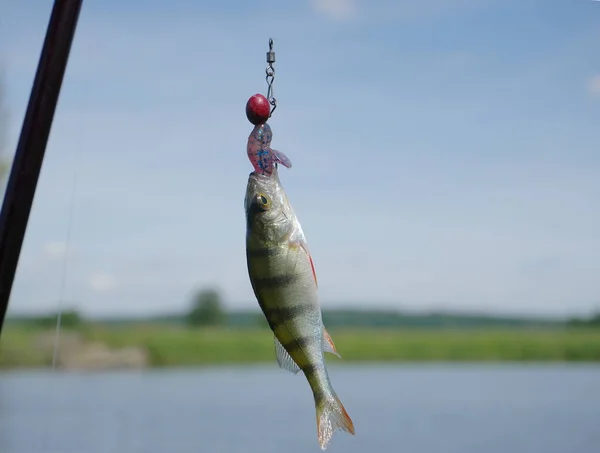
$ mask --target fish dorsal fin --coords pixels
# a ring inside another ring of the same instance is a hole
[[[323,327],[323,351],[326,352],[336,355],[339,359],[341,356],[337,351],[334,343],[330,335],[324,326]]]
[[[300,371],[300,367],[297,365],[293,359],[285,349],[279,340],[274,335],[274,340],[277,360],[279,367],[286,370],[296,374]]]

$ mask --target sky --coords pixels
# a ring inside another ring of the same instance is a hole
[[[317,270],[322,307],[396,308],[406,310],[465,310],[490,313],[560,316],[590,313],[600,305],[600,3],[589,0],[390,0],[232,1],[85,0],[50,138],[10,302],[11,313],[49,311],[74,306],[89,315],[144,315],[185,310],[196,288],[218,287],[230,308],[257,309],[246,270],[243,198],[251,167],[244,148],[252,127],[243,113],[247,99],[256,92],[266,94],[265,57],[270,36],[275,39],[275,93],[279,106],[270,121],[274,136],[272,146],[288,154],[294,165],[279,174],[306,234]],[[9,113],[6,155],[15,149],[51,7],[50,0],[5,0],[0,6],[0,51]]]

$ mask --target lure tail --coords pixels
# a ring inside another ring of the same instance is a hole
[[[274,159],[276,162],[281,164],[287,168],[291,168],[292,164],[290,160],[283,152],[273,149],[271,149],[272,153],[273,153]]]
[[[318,438],[319,443],[322,450],[326,449],[334,433],[338,430],[344,431],[354,435],[355,433],[353,422],[344,407],[342,403],[333,390],[329,398],[315,398],[317,420]]]

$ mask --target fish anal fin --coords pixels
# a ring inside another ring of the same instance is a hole
[[[327,328],[323,327],[323,351],[326,352],[336,355],[339,359],[341,356],[337,351],[334,343],[330,335],[326,329]]]
[[[286,370],[296,374],[300,371],[300,367],[298,366],[290,355],[285,349],[279,340],[274,335],[274,340],[277,360],[279,367]]]

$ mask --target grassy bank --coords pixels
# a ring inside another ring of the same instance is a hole
[[[393,361],[600,361],[600,330],[567,329],[559,330],[506,329],[502,330],[467,330],[459,331],[436,329],[428,330],[338,329],[330,331],[337,347],[343,358],[342,362]],[[80,331],[87,341],[101,342],[113,348],[132,346],[141,347],[148,351],[152,367],[157,367],[217,364],[274,362],[274,349],[271,332],[264,329],[206,329],[190,330],[178,327],[143,325],[126,327],[87,326]],[[0,342],[0,367],[5,368],[45,366],[52,356],[36,347],[36,339],[42,331],[33,328],[7,327]],[[340,361],[331,355],[330,362]]]

